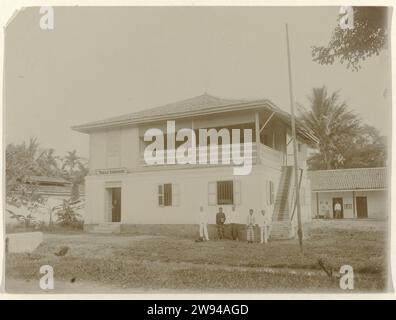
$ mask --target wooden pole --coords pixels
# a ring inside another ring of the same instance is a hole
[[[288,25],[287,22],[285,26],[286,28],[286,32],[287,52],[288,62],[289,84],[289,92],[291,115],[291,122],[293,142],[293,147],[294,169],[295,191],[297,208],[298,230],[298,236],[300,249],[303,254],[303,232],[301,216],[300,194],[299,190],[298,175],[298,162],[297,147],[296,130],[295,121],[294,106],[294,102],[292,86],[292,77],[291,64],[290,51],[289,40]]]
[[[260,130],[259,119],[259,115],[258,111],[256,111],[255,116],[255,130],[256,148],[256,152],[257,164],[261,164],[261,160],[260,145]]]

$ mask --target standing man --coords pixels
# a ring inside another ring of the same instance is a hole
[[[221,208],[220,206],[219,211],[216,215],[216,222],[217,226],[218,234],[219,239],[223,239],[224,237],[224,224],[226,220],[225,214],[224,214],[222,206]]]
[[[268,241],[271,223],[269,219],[269,215],[267,214],[265,210],[261,210],[261,214],[260,218],[259,223],[260,230],[261,244],[269,242]]]
[[[249,214],[247,217],[247,222],[246,220],[247,226],[247,242],[249,243],[253,243],[254,239],[254,230],[255,218],[253,214],[253,209],[251,209],[249,210]]]
[[[342,208],[340,203],[338,202],[340,201],[337,201],[334,207],[335,213],[335,217],[336,219],[340,219],[341,217],[341,212]]]
[[[236,209],[236,206],[234,205],[233,204],[230,218],[231,228],[231,236],[233,240],[239,240],[238,233],[238,225],[240,222],[239,213]]]
[[[200,239],[208,241],[209,240],[207,227],[208,223],[208,216],[206,212],[204,210],[203,206],[200,206],[200,211],[198,215],[198,219],[199,229]]]

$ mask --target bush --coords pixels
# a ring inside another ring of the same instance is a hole
[[[56,212],[57,218],[57,222],[60,226],[75,229],[83,229],[84,222],[81,215],[75,211],[83,206],[80,200],[75,201],[67,200],[63,200],[63,202],[59,209],[58,208]]]

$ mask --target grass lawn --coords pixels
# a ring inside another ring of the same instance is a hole
[[[8,254],[6,261],[6,289],[10,292],[40,291],[38,284],[41,275],[39,271],[40,266],[47,264],[54,268],[55,292],[139,292],[143,291],[156,292],[268,292],[346,292],[339,288],[339,270],[342,265],[352,265],[355,275],[353,292],[382,291],[386,290],[386,222],[372,221],[348,221],[315,221],[312,225],[308,237],[304,242],[304,256],[299,252],[298,240],[272,241],[265,245],[226,240],[197,243],[189,239],[163,236],[123,234],[119,235],[77,234],[46,234],[44,242],[32,254]],[[71,250],[61,258],[53,254],[62,246],[68,246]],[[332,280],[318,264],[318,259],[322,259],[327,269],[333,269]]]

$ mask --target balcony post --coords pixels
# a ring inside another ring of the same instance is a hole
[[[261,160],[260,145],[260,130],[259,117],[259,113],[260,112],[256,111],[255,116],[255,131],[256,149],[256,158],[257,164],[261,164]]]

